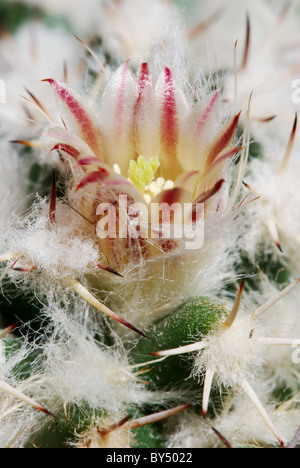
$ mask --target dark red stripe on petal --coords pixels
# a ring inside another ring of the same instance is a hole
[[[238,125],[239,119],[241,113],[240,113],[234,117],[221,129],[220,133],[214,142],[210,150],[207,158],[206,167],[208,167],[213,163],[216,158],[225,148],[231,144],[233,138]]]
[[[122,132],[121,131],[122,126],[123,122],[123,116],[125,97],[128,69],[128,63],[125,63],[123,66],[118,94],[118,99],[117,103],[115,116],[116,118],[116,128],[118,133]]]
[[[78,101],[65,86],[55,80],[51,79],[43,80],[49,82],[52,87],[61,100],[66,104],[74,118],[75,118],[80,127],[82,135],[84,140],[90,147],[94,151],[96,155],[100,156],[99,130],[95,126],[90,118],[88,114]]]
[[[182,197],[183,189],[179,187],[175,187],[175,188],[168,190],[164,190],[166,191],[162,192],[161,201],[162,203],[166,203],[170,206],[175,203],[178,203]]]
[[[209,168],[208,171],[209,172],[213,170],[219,165],[223,163],[228,159],[233,156],[240,151],[244,149],[244,147],[232,147],[234,148],[230,149],[227,151],[217,159],[214,162]]]
[[[198,136],[200,135],[208,120],[218,100],[220,94],[220,90],[217,90],[215,94],[213,96],[209,104],[202,115],[200,121],[197,126],[197,130],[196,135]]]
[[[149,68],[147,63],[143,63],[141,66],[139,79],[138,86],[138,94],[139,98],[146,85],[151,81],[150,75]]]
[[[81,180],[77,186],[76,191],[83,188],[89,184],[93,183],[102,182],[104,179],[108,174],[106,170],[102,169],[101,170],[89,173],[83,178]]]
[[[151,87],[151,78],[149,68],[147,63],[143,63],[141,66],[139,78],[138,83],[138,95],[134,108],[134,136],[136,145],[139,146],[138,142],[139,130],[139,112],[141,103],[143,100],[142,96],[144,95],[143,92],[145,89]],[[136,152],[138,153],[140,149],[136,148]]]
[[[178,139],[178,126],[177,117],[176,100],[174,84],[172,76],[170,70],[167,68],[165,68],[165,77],[164,88],[163,103],[161,119],[161,134],[162,144],[164,148],[166,154],[168,158],[173,160],[176,156],[176,147]]]
[[[182,170],[181,166],[177,158],[177,146],[179,134],[178,114],[176,90],[175,84],[169,69],[165,68],[164,76],[161,115],[161,143],[160,164],[162,175],[165,179],[177,180],[176,179]]]
[[[83,159],[78,160],[78,164],[82,166],[93,165],[100,166],[98,167],[103,167],[103,163],[97,158],[93,157],[87,157],[85,158],[81,158]]]
[[[222,179],[218,181],[213,188],[205,192],[198,196],[194,203],[200,203],[198,204],[204,203],[215,195],[220,190],[226,180]]]
[[[58,143],[60,144],[56,144],[51,150],[52,151],[56,150],[64,152],[76,159],[80,156],[80,152],[77,149],[70,145],[66,144]]]

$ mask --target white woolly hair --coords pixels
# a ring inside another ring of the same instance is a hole
[[[149,327],[157,320],[169,313],[190,297],[212,295],[218,294],[225,285],[234,281],[236,277],[233,266],[236,260],[235,252],[232,248],[234,237],[238,235],[238,225],[232,214],[222,217],[215,213],[205,221],[205,241],[203,247],[199,249],[185,250],[185,242],[182,240],[182,248],[176,252],[149,259],[137,265],[131,264],[122,272],[123,278],[103,276],[97,287],[98,291],[108,302],[111,308],[118,311],[130,321],[143,327]],[[119,333],[123,330],[119,328]]]
[[[296,344],[299,339],[300,331],[298,312],[299,290],[297,285],[278,301],[275,299],[280,297],[281,292],[277,284],[263,275],[257,281],[258,289],[244,292],[243,301],[244,305],[230,329],[220,329],[203,338],[206,348],[195,358],[194,377],[204,374],[207,368],[215,370],[214,385],[236,388],[243,377],[255,385],[258,377],[269,394],[279,388],[288,388],[295,395],[299,388],[300,353]],[[259,337],[287,340],[291,342],[290,346],[273,345],[269,346],[259,341]],[[249,311],[253,312],[274,300],[272,307],[268,308],[261,314],[255,317]],[[292,345],[294,339],[296,345]]]
[[[7,232],[7,244],[1,250],[17,252],[24,260],[27,265],[35,265],[45,276],[43,277],[55,283],[64,279],[71,275],[76,277],[85,274],[89,269],[89,264],[94,264],[98,259],[98,252],[91,240],[75,234],[78,226],[78,219],[70,208],[62,203],[58,203],[56,213],[59,229],[49,224],[49,209],[48,202],[44,199],[37,198],[30,214],[26,219],[22,218],[18,220],[19,225],[13,227],[9,233]]]
[[[262,159],[253,159],[249,162],[247,175],[245,180],[254,192],[251,197],[261,197],[255,201],[247,205],[244,211],[245,228],[240,239],[242,250],[246,252],[252,261],[262,254],[272,254],[299,276],[300,248],[300,224],[299,219],[300,199],[297,174],[299,170],[299,166],[296,155],[298,143],[284,172],[279,172],[285,151],[272,150],[272,148],[266,149]],[[283,253],[279,252],[275,242],[280,243]],[[273,234],[276,227],[277,235]],[[269,225],[274,226],[271,230]]]
[[[219,386],[223,386],[229,388],[236,388],[243,377],[251,381],[255,378],[257,370],[262,366],[264,361],[262,344],[258,343],[255,337],[249,338],[253,329],[253,325],[248,315],[244,317],[238,317],[229,329],[221,329],[212,333],[204,338],[202,342],[206,345],[204,350],[195,358],[195,363],[193,371],[194,376],[203,375],[208,368],[215,370],[215,378],[214,383]]]
[[[23,403],[21,403],[12,398],[8,397],[5,394],[0,396],[0,410],[1,414],[0,435],[0,448],[23,448],[26,444],[27,440],[32,436],[32,432],[39,429],[45,422],[46,416],[41,414],[35,409]],[[18,384],[18,390],[28,394],[34,394],[37,386],[36,382],[32,381],[31,384],[28,382]]]
[[[203,248],[186,250],[184,240],[178,252],[159,256],[135,265],[130,263],[120,278],[110,273],[99,271],[96,266],[99,261],[106,262],[99,251],[92,231],[85,221],[67,205],[58,201],[56,208],[56,224],[49,225],[49,205],[46,199],[37,198],[28,216],[6,220],[1,245],[1,253],[14,252],[21,257],[16,266],[36,266],[35,270],[21,273],[10,271],[8,277],[19,284],[20,290],[32,290],[41,298],[50,298],[53,291],[59,296],[66,298],[66,286],[69,278],[88,279],[89,287],[111,308],[139,327],[149,326],[156,320],[172,310],[191,296],[215,295],[227,283],[235,279],[233,265],[236,260],[235,254],[232,248],[234,238],[238,236],[239,226],[234,212],[224,216],[214,212],[208,215],[205,221],[204,243]]]
[[[279,387],[289,387],[292,392],[297,393],[299,388],[300,357],[299,348],[291,346],[274,346],[265,348],[263,352],[264,360],[264,370],[261,376],[268,387],[270,392]],[[283,298],[260,316],[260,322],[265,329],[265,336],[282,338],[292,340],[298,340],[300,336],[299,311],[299,285]],[[249,291],[247,295],[250,302],[252,302],[252,310],[256,309],[258,305],[265,304],[277,297],[280,293],[278,285],[270,281],[267,277],[261,276],[258,283],[259,287],[259,291]]]
[[[169,439],[167,445],[168,448],[224,448],[224,445],[213,431],[212,426],[230,443],[233,448],[237,448],[247,446],[251,446],[255,448],[266,447],[274,448],[276,441],[273,435],[269,429],[262,421],[256,409],[251,404],[243,394],[237,394],[232,401],[233,405],[231,411],[225,411],[218,416],[213,420],[204,421],[200,415],[192,411],[179,416],[177,424],[173,425],[169,429]],[[278,431],[287,445],[291,442],[299,426],[299,411],[295,410],[276,412],[274,406],[270,403],[264,405]]]
[[[27,178],[28,168],[24,164],[17,152],[8,141],[7,135],[0,134],[1,141],[0,142],[0,205],[8,198],[10,198],[10,203],[19,207],[15,209],[21,210],[23,205],[24,199],[27,195],[26,191],[27,187]],[[2,220],[1,226],[5,225],[4,218]],[[2,210],[5,210],[4,206]]]
[[[101,328],[89,318],[89,308],[79,301],[75,304],[64,303],[64,306],[59,306],[54,298],[41,312],[49,325],[40,330],[41,336],[29,345],[26,337],[22,337],[20,350],[5,358],[0,345],[1,378],[9,382],[49,410],[54,415],[67,404],[89,405],[91,413],[91,425],[94,420],[94,412],[101,410],[114,422],[120,420],[120,416],[145,404],[158,404],[169,406],[183,396],[177,392],[150,391],[135,374],[140,369],[129,366],[127,353],[117,335],[114,335],[114,345],[108,346],[103,343],[103,336]],[[2,424],[0,424],[0,446],[24,447],[34,432],[40,430],[48,418],[37,410],[1,393],[0,405]],[[31,363],[30,378],[20,383],[13,375],[12,369],[32,352],[38,352],[38,358]]]
[[[1,391],[0,398],[0,448],[13,448],[22,447],[26,440],[32,433],[32,431],[45,421],[46,416],[36,409],[13,397],[9,396],[5,393]],[[22,362],[27,359],[34,349],[34,345],[29,343],[24,336],[23,338],[15,338],[19,343],[19,348],[8,354],[5,347],[5,343],[0,339],[0,379],[6,382],[13,387],[17,388],[17,390],[34,399],[39,403],[42,403],[42,399],[44,380],[40,375],[34,375],[34,371],[35,361],[32,362],[32,375],[27,379],[20,381],[17,377],[14,369]]]
[[[179,17],[177,9],[175,6],[164,0],[150,0],[147,5],[137,0],[124,0],[118,1],[110,0],[108,1],[102,1],[99,18],[99,31],[102,35],[104,48],[116,59],[120,62],[130,59],[132,62],[146,57],[153,45],[153,40],[165,30],[167,25],[171,20],[175,31],[178,32],[177,25],[175,19]]]
[[[83,322],[88,320],[79,320],[79,314],[87,317],[88,309],[83,305],[77,305],[74,309],[84,309],[77,312],[68,310],[68,307],[61,308],[54,301],[44,312],[51,320],[54,332],[44,347],[44,354],[46,359],[45,372],[49,381],[49,398],[57,397],[60,401],[78,403],[84,401],[94,408],[101,408],[110,413],[120,412],[127,405],[141,402],[144,389],[133,376],[128,365],[127,355],[120,341],[116,338],[116,345],[112,347],[105,346],[101,341],[103,337],[100,327],[97,331],[95,326],[89,330]],[[100,340],[98,344],[94,338],[95,331],[99,334]]]

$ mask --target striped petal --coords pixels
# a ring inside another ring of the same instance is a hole
[[[69,146],[74,149],[76,154],[76,151],[82,155],[91,155],[96,156],[95,154],[87,144],[84,140],[74,133],[60,127],[53,127],[48,129],[44,132],[44,136],[49,142],[49,149],[55,145],[61,144],[66,146],[66,148]]]
[[[101,139],[99,129],[98,127],[90,115],[89,111],[85,107],[78,96],[76,96],[74,92],[70,90],[64,85],[57,81],[52,79],[45,80],[43,81],[48,81],[52,87],[55,93],[63,104],[63,117],[69,129],[81,137],[88,145],[98,158],[101,158]]]
[[[206,163],[206,169],[215,161],[219,154],[223,151],[229,146],[230,146],[235,135],[239,121],[240,113],[230,119],[220,130],[214,140],[211,144],[207,154]]]
[[[157,237],[162,237],[171,238],[173,234],[169,231],[171,227],[177,225],[181,230],[184,219],[184,214],[183,209],[185,203],[191,203],[191,193],[188,191],[180,187],[176,187],[172,189],[163,191],[154,197],[151,203],[151,228],[153,233],[156,233]]]
[[[100,114],[100,127],[103,141],[105,156],[105,162],[112,167],[116,162],[119,166],[122,174],[126,176],[128,169],[130,160],[135,159],[134,140],[134,118],[135,108],[138,96],[138,88],[127,63],[125,63],[115,71],[110,80],[103,95]]]
[[[160,101],[160,136],[161,140],[160,161],[163,178],[168,179],[175,180],[182,171],[182,168],[177,156],[177,148],[179,136],[179,129],[182,123],[185,119],[188,112],[188,107],[183,93],[179,91],[169,69],[165,68],[164,72],[160,76],[157,83],[156,90],[157,96]]]
[[[204,170],[206,161],[205,157],[209,146],[214,136],[215,127],[213,123],[217,118],[219,106],[220,91],[218,90],[197,103],[187,117],[181,128],[178,145],[178,158],[182,166],[185,171],[191,171],[196,169],[202,171]]]
[[[149,76],[146,72],[145,64],[141,69],[139,83],[139,97],[136,104],[134,129],[135,133],[135,143],[136,153],[139,157],[141,155],[148,160],[154,156],[158,156],[160,151],[160,118],[159,103],[156,96],[155,89]]]
[[[91,172],[88,174],[83,178],[81,180],[77,186],[76,191],[85,187],[90,184],[102,182],[108,175],[108,172],[104,169],[99,169],[101,170]]]

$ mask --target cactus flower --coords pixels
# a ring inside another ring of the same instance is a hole
[[[104,89],[99,112],[94,115],[85,102],[64,84],[52,79],[43,80],[51,85],[61,107],[61,124],[48,126],[42,137],[42,144],[52,150],[57,150],[61,158],[71,170],[72,180],[67,197],[68,209],[75,216],[78,226],[73,230],[74,236],[80,235],[91,240],[98,251],[97,261],[93,258],[90,263],[100,271],[101,279],[90,283],[98,289],[112,291],[112,284],[116,286],[119,303],[112,307],[127,308],[140,323],[144,323],[148,310],[159,313],[170,305],[170,296],[176,304],[188,296],[190,287],[194,295],[196,283],[204,290],[212,285],[205,284],[205,273],[223,259],[221,253],[227,251],[234,228],[226,221],[234,219],[234,207],[241,179],[233,174],[231,160],[241,149],[234,141],[240,113],[220,124],[220,89],[205,94],[202,86],[193,91],[179,86],[170,69],[166,67],[155,78],[147,63],[143,63],[136,77],[131,71],[128,64],[124,62],[110,77]],[[49,220],[59,234],[65,216],[54,216],[59,209],[52,186]],[[74,272],[69,272],[66,279],[69,285],[94,305],[99,305],[74,277]],[[21,245],[16,249],[26,258],[26,249]],[[36,256],[34,265],[37,269],[43,264]],[[107,279],[102,270],[117,274]],[[134,311],[130,304],[129,297],[135,297]],[[142,306],[137,313],[136,302]],[[245,159],[242,155],[240,167]]]

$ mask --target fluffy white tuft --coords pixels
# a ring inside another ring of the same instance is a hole
[[[80,276],[89,270],[89,265],[94,266],[98,259],[98,251],[89,239],[74,235],[77,229],[78,225],[77,221],[82,222],[79,216],[74,218],[74,212],[66,205],[58,202],[56,213],[59,229],[56,229],[55,223],[52,227],[49,221],[49,208],[47,200],[37,199],[30,218],[18,220],[21,225],[22,221],[24,225],[13,228],[7,241],[6,252],[11,250],[18,253],[22,259],[20,262],[26,265],[32,265],[43,272],[47,277],[53,280],[58,280],[65,279],[70,276]]]
[[[195,364],[192,375],[196,376],[200,374],[205,374],[206,369],[211,369],[216,373],[215,380],[218,385],[232,388],[236,388],[244,377],[248,380],[253,380],[257,371],[262,365],[264,361],[262,349],[262,345],[256,340],[257,323],[255,329],[255,335],[251,336],[253,333],[253,323],[250,315],[237,318],[230,328],[225,328],[221,327],[220,330],[213,332],[202,340],[206,348],[195,359]]]

